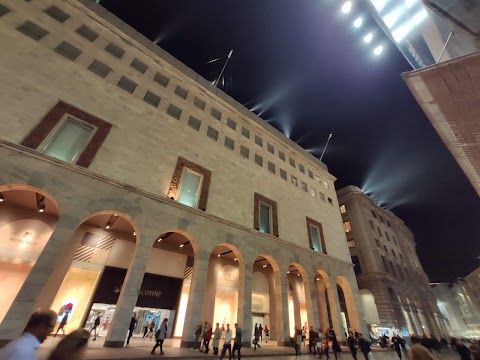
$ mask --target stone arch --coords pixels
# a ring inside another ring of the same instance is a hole
[[[106,336],[109,326],[112,322],[118,298],[138,247],[139,228],[135,221],[128,214],[114,210],[100,210],[88,215],[79,223],[70,239],[66,242],[65,247],[52,275],[40,295],[37,304],[41,307],[50,307],[59,314],[57,319],[59,323],[65,315],[68,319],[66,328],[67,331],[83,326],[90,327],[98,314],[102,314],[102,326],[99,332],[101,336]]]
[[[290,336],[293,336],[294,330],[297,329],[301,329],[305,326],[307,333],[310,326],[314,325],[312,310],[311,295],[309,279],[307,272],[301,264],[294,262],[289,267],[287,274],[288,300]]]
[[[349,321],[348,325],[352,328],[358,329],[362,329],[360,321],[357,310],[353,293],[350,283],[344,276],[338,276],[336,283],[343,292],[345,300],[345,305]],[[347,329],[348,333],[348,326]]]
[[[252,279],[252,319],[257,319],[251,323],[259,321],[264,329],[267,325],[269,329],[269,339],[275,341],[283,341],[283,319],[281,295],[281,278],[280,269],[277,263],[272,256],[265,254],[261,254],[256,258],[252,268],[253,272]],[[256,274],[262,274],[265,278],[267,282],[267,289],[268,299],[265,304],[267,296],[263,295],[264,301],[262,305],[262,299],[256,299],[255,295],[262,295],[260,291],[256,288]],[[252,337],[253,335],[253,326],[252,324]]]
[[[331,284],[331,280],[329,276],[326,271],[322,270],[317,270],[315,276],[315,280],[314,284],[316,289],[316,293],[318,312],[320,318],[319,321],[322,332],[329,328],[338,328],[335,323],[337,323],[335,314],[337,313],[334,290]]]
[[[34,186],[21,184],[0,185],[0,252],[3,256],[0,260],[0,285],[2,289],[0,296],[0,323],[4,319],[24,284],[28,287],[27,280],[35,264],[49,242],[59,219],[59,203],[50,193]]]
[[[245,272],[245,261],[239,249],[234,245],[227,243],[221,243],[216,246],[210,254],[208,265],[207,279],[202,308],[202,318],[206,321],[212,324],[218,322],[221,326],[229,323],[232,329],[235,322],[239,323],[242,327],[244,316],[243,310],[244,302]]]

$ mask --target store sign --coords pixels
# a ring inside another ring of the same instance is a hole
[[[159,298],[161,296],[162,292],[158,290],[149,290],[141,289],[139,293],[140,296],[148,296],[155,297]]]

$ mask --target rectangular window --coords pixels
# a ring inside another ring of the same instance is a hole
[[[263,142],[262,138],[257,135],[255,135],[255,144],[261,147],[263,146]]]
[[[220,111],[214,108],[212,108],[211,111],[211,116],[216,119],[220,121],[221,119],[221,115],[222,115]]]
[[[377,247],[381,248],[381,246],[379,240],[375,238],[375,240]]]
[[[388,253],[388,250],[386,246],[384,245],[383,247],[385,252]]]
[[[352,256],[351,258],[354,265],[354,270],[355,274],[360,274],[362,272],[360,264],[359,257],[357,256]]]
[[[260,214],[259,223],[259,231],[263,233],[271,234],[271,207],[268,205],[261,202],[260,201],[259,216]]]
[[[31,38],[34,40],[38,41],[40,40],[48,34],[48,31],[44,29],[38,25],[28,20],[27,21],[18,27],[17,28],[18,31]]]
[[[316,197],[316,190],[314,188],[310,188],[310,193],[312,197]]]
[[[271,144],[267,143],[267,151],[272,154],[274,154],[274,146]]]
[[[298,186],[298,182],[296,177],[293,175],[291,175],[291,182],[294,186]]]
[[[391,225],[389,221],[387,219],[387,224],[390,228],[391,226]]]
[[[317,174],[315,177],[316,181],[319,181],[317,182],[321,183],[321,180],[319,176]]]
[[[392,248],[392,254],[396,259],[396,254],[394,250]]]
[[[227,126],[232,129],[235,130],[236,130],[236,125],[237,125],[235,121],[233,119],[229,118],[227,118]]]
[[[70,18],[70,15],[65,12],[59,8],[53,5],[43,11],[52,18],[61,23],[63,23]]]
[[[181,109],[170,103],[167,109],[167,114],[178,120],[179,119],[180,119],[182,111]]]
[[[346,207],[345,205],[341,205],[340,207],[340,211],[343,215],[344,214],[348,211],[346,211]]]
[[[347,242],[348,248],[355,248],[355,241],[352,239],[348,239]]]
[[[244,127],[242,127],[242,131],[241,132],[244,137],[248,139],[250,139],[250,130],[249,130]]]
[[[393,264],[394,263],[390,261],[390,267],[392,271],[394,276],[397,277],[397,275],[395,267]]]
[[[347,233],[351,231],[351,226],[349,221],[344,221],[346,222],[343,222],[345,232]]]
[[[403,261],[403,257],[401,253],[399,253],[399,256],[402,261]]]
[[[198,131],[199,131],[201,125],[201,121],[198,119],[192,116],[190,116],[188,122],[187,121],[188,126]]]
[[[110,73],[112,69],[107,65],[97,60],[94,60],[87,69],[89,70],[100,77],[105,78]]]
[[[382,216],[380,215],[379,214],[379,218],[382,223],[384,223],[384,220]]]
[[[308,188],[306,183],[302,181],[301,182],[301,189],[306,192],[308,192]]]
[[[255,163],[260,166],[263,166],[263,157],[258,154],[255,154]]]
[[[333,202],[332,198],[328,197],[328,203],[332,206],[333,206]]]
[[[76,32],[76,33],[80,35],[87,40],[91,42],[94,42],[99,36],[100,35],[86,25],[83,25],[77,29]]]
[[[195,97],[194,100],[194,106],[198,108],[203,111],[204,110],[206,105],[205,101],[204,101],[201,99],[197,97]]]
[[[132,68],[143,74],[147,71],[148,67],[148,65],[136,58],[134,58],[130,65]]]
[[[299,165],[299,169],[301,173],[305,174],[305,169],[304,165],[300,164]]]
[[[369,222],[370,226],[374,231],[375,229],[375,228],[373,223],[370,219]]]
[[[178,199],[176,200],[180,203],[194,208],[198,207],[198,204],[201,187],[202,181],[202,175],[195,172],[187,168],[184,168],[182,173]]]
[[[68,59],[72,61],[74,61],[82,52],[81,50],[69,43],[65,41],[64,41],[58,45],[54,50],[54,51]]]
[[[275,164],[271,163],[273,162],[268,162],[268,171],[269,171],[274,174],[276,173]]]
[[[283,161],[286,161],[285,153],[281,151],[278,151],[279,158]]]
[[[125,52],[126,51],[113,43],[109,43],[105,49],[106,52],[118,59],[122,58]]]
[[[324,186],[327,190],[329,187],[329,185],[327,181],[323,181],[324,185]]]
[[[374,218],[378,218],[377,217],[376,213],[372,210],[371,211],[372,215]]]
[[[0,5],[0,17],[5,15],[9,13],[11,10],[5,6],[1,4]]]
[[[311,241],[311,247],[314,251],[318,252],[322,252],[321,240],[320,233],[318,226],[311,224],[309,224]]]
[[[385,235],[388,241],[390,241],[390,238],[387,232],[385,230]]]
[[[160,85],[164,87],[167,87],[169,82],[169,78],[164,75],[157,72],[155,75],[153,80]]]
[[[147,91],[143,99],[145,102],[157,108],[161,100],[160,96],[157,95],[149,91]]]
[[[383,237],[382,233],[379,227],[377,225],[377,230],[380,237]]]
[[[60,125],[50,138],[46,138],[46,143],[42,148],[41,152],[47,155],[64,161],[70,163],[75,163],[87,145],[94,132],[95,127],[82,121],[75,119],[71,117],[67,117]]]
[[[219,140],[218,139],[218,136],[219,132],[215,129],[209,126],[208,127],[207,132],[207,136],[215,141]]]
[[[314,176],[312,171],[310,170],[308,170],[308,176],[312,179],[314,179]]]
[[[178,84],[174,92],[175,94],[176,95],[183,99],[187,99],[188,93],[188,91],[180,86]]]
[[[132,94],[135,90],[138,84],[133,81],[125,76],[122,76],[118,83],[117,84],[118,87]]]
[[[224,146],[232,150],[234,150],[234,144],[235,144],[234,140],[226,136],[225,135]]]
[[[393,236],[393,240],[395,245],[397,245],[397,240],[396,242],[395,236]]]
[[[321,200],[324,202],[326,201],[325,195],[321,192],[319,190],[319,195]]]
[[[387,261],[386,260],[384,256],[381,256],[382,261],[385,272],[389,273],[390,272]]]
[[[287,174],[285,170],[284,169],[280,169],[280,177],[285,180],[287,180]]]
[[[247,159],[249,159],[249,149],[246,147],[242,145],[241,144],[240,152],[241,156]]]
[[[289,164],[293,167],[295,168],[296,166],[295,160],[291,158],[289,158]]]

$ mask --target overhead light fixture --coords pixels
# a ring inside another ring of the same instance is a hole
[[[371,33],[369,33],[363,38],[364,42],[369,43],[371,42],[373,38],[373,34]]]
[[[300,273],[296,275],[298,276],[299,277],[300,277]]]
[[[183,243],[182,244],[181,243],[179,247],[182,248],[185,246]]]
[[[134,231],[133,234],[133,236],[136,236],[136,231]]]
[[[320,279],[321,278],[317,278],[316,281],[319,281]]]
[[[358,17],[354,22],[353,24],[355,28],[358,28],[362,26],[363,22],[363,21],[362,17]]]
[[[1,192],[0,194],[0,202],[4,202],[5,200],[4,196]]]
[[[263,265],[263,268],[265,268],[269,265],[264,264],[266,265]]]
[[[381,46],[377,46],[373,51],[376,56],[380,55],[383,51],[383,46],[379,45]]]
[[[238,259],[236,258],[234,258],[234,261],[238,261]]]
[[[218,254],[217,257],[221,257],[221,254]]]
[[[38,211],[38,212],[43,213],[45,210],[45,205],[43,204],[39,206]]]
[[[287,271],[287,274],[291,273],[289,272],[291,271]]]
[[[111,225],[107,223],[105,227],[105,229],[110,229]]]
[[[180,243],[180,248],[184,248],[182,247],[186,246],[190,244],[190,241],[187,241],[185,242],[181,244]]]
[[[343,4],[341,9],[344,14],[345,12],[345,14],[350,12],[352,7],[352,2],[350,1],[348,1]]]
[[[158,241],[156,242],[160,242],[164,239],[160,238],[156,240]]]

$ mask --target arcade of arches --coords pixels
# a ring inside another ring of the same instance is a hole
[[[221,232],[203,231],[210,226],[198,227],[187,224],[184,208],[176,209],[177,215],[164,217],[164,225],[159,211],[150,221],[140,221],[127,213],[125,206],[107,209],[94,209],[73,214],[63,214],[61,202],[40,188],[23,185],[0,186],[0,306],[0,341],[4,342],[16,336],[24,326],[31,311],[38,308],[50,308],[58,312],[58,323],[65,317],[69,320],[65,328],[67,332],[79,327],[91,328],[96,317],[102,317],[98,335],[105,338],[105,346],[119,347],[124,345],[130,317],[135,313],[139,320],[133,336],[142,337],[145,323],[158,325],[163,318],[169,318],[168,337],[181,338],[181,346],[192,346],[195,325],[204,321],[221,325],[239,323],[245,334],[251,333],[256,322],[268,327],[270,343],[287,344],[295,328],[312,326],[316,329],[333,327],[341,341],[348,328],[363,329],[361,309],[352,267],[347,264],[308,252],[280,243],[272,243],[268,255],[254,238],[258,236],[266,244],[272,240],[264,235],[249,234],[253,239],[248,246],[245,234],[237,230],[235,236],[225,231],[224,242],[216,240],[222,238]],[[323,264],[326,269],[316,269],[313,264]],[[250,345],[250,339],[244,335],[246,347]]]

